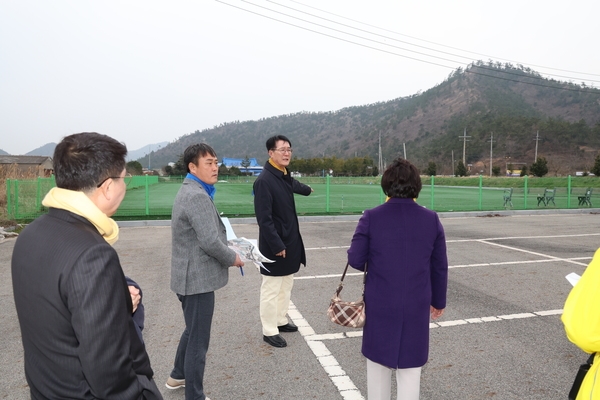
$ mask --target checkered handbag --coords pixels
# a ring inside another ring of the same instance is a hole
[[[337,289],[331,299],[327,314],[331,321],[339,325],[355,328],[362,328],[365,323],[366,314],[365,314],[364,291],[364,287],[366,276],[367,266],[365,265],[363,277],[363,293],[358,301],[351,302],[342,300],[339,295],[343,287],[343,280],[347,271],[349,264],[347,263]]]

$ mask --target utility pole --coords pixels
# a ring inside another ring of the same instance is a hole
[[[381,133],[379,133],[379,140],[378,153],[379,157],[378,164],[379,175],[382,175],[383,173],[383,160],[382,156],[381,139]]]
[[[459,140],[460,138],[463,142],[463,164],[465,167],[466,169],[466,141],[469,141],[466,139],[471,137],[472,136],[467,136],[466,133],[466,128],[465,128],[463,136],[459,136]]]
[[[406,154],[406,147],[405,143],[403,143],[404,157],[405,161],[407,159]]]
[[[455,176],[455,172],[454,157],[454,152],[452,149],[452,174],[453,178]]]
[[[490,177],[492,177],[492,169],[493,151],[493,141],[494,143],[493,136],[493,132],[491,132],[490,147]]]
[[[537,162],[538,147],[538,143],[540,138],[539,137],[539,129],[536,134],[536,138],[534,140],[536,141],[535,152],[535,157],[534,162]]]

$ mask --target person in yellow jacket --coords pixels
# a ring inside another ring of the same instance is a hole
[[[596,400],[600,399],[600,289],[600,249],[598,249],[585,271],[568,296],[563,311],[562,319],[568,339],[588,354],[595,353],[594,360],[582,383],[576,399]]]

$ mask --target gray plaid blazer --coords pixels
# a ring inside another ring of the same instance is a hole
[[[171,224],[172,232],[171,290],[180,295],[191,295],[215,291],[228,283],[228,268],[235,262],[236,253],[227,247],[226,229],[212,200],[201,185],[196,181],[186,178],[176,196],[173,207]]]

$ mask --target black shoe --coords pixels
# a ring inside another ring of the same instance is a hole
[[[287,346],[287,342],[279,335],[267,336],[263,335],[263,340],[270,345],[274,347],[282,348]]]
[[[287,323],[287,324],[280,326],[278,326],[279,333],[280,332],[294,332],[298,331],[298,327],[292,323],[290,322]]]

